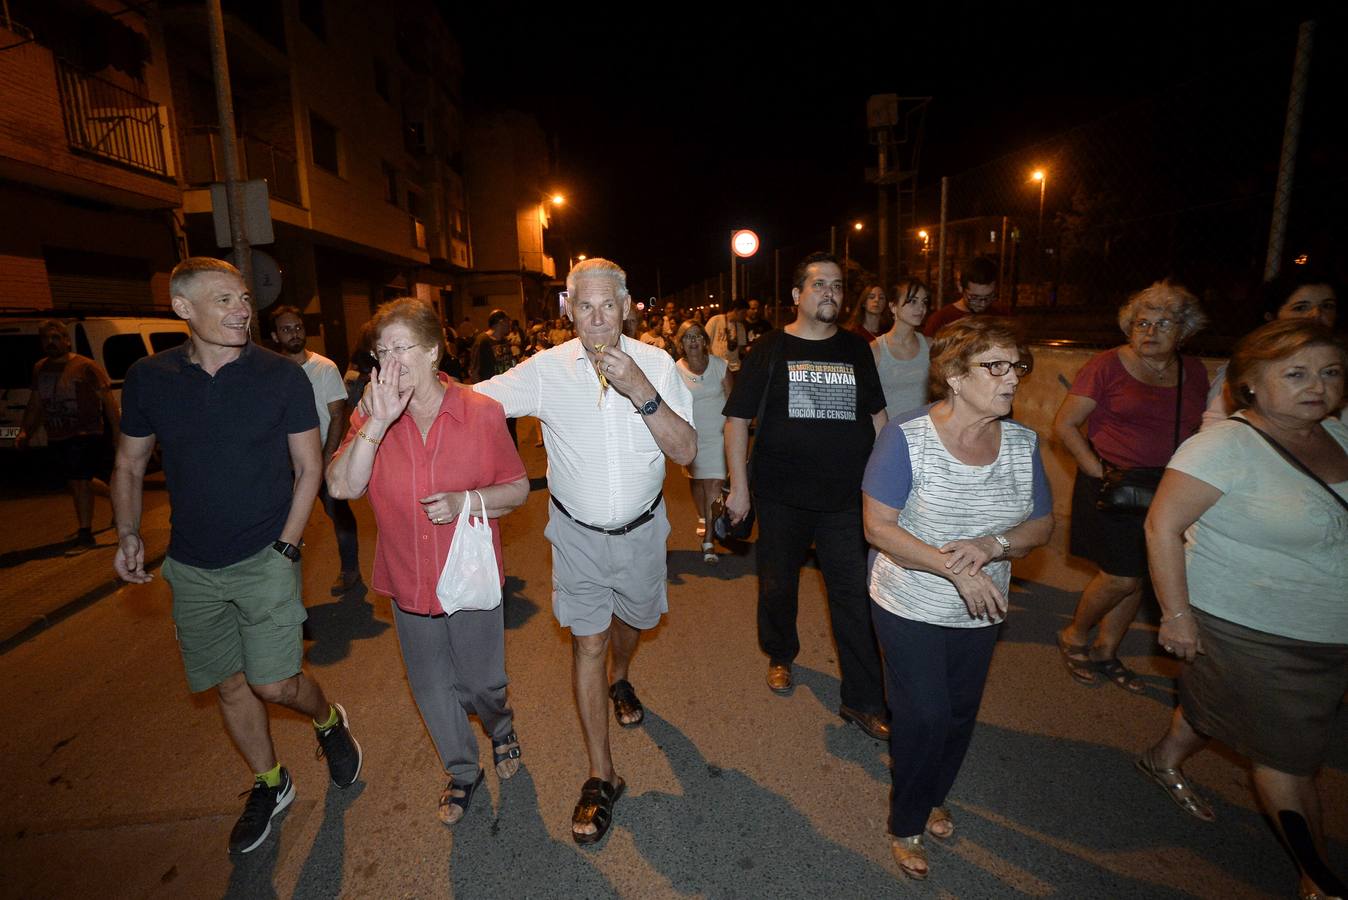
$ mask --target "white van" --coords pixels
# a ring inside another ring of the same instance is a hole
[[[21,317],[0,317],[0,451],[13,449],[31,391],[34,364],[43,357],[38,330],[41,323],[53,318],[66,324],[74,352],[95,360],[109,375],[114,393],[120,402],[122,384],[127,370],[138,359],[181,344],[189,338],[187,322],[174,318],[120,317],[52,315],[47,317],[26,313]],[[31,438],[31,446],[40,447],[46,444],[45,430],[40,429]]]

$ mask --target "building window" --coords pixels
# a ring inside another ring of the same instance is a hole
[[[391,164],[385,161],[380,164],[382,169],[385,185],[385,198],[387,202],[395,206],[399,206],[398,170]]]
[[[388,68],[382,60],[375,58],[373,62],[373,75],[374,89],[377,95],[386,101],[392,103],[391,89]]]
[[[324,0],[299,0],[298,9],[298,16],[301,22],[307,27],[319,38],[323,40],[327,39]]]
[[[314,165],[335,174],[339,174],[338,134],[335,127],[317,114],[311,111],[309,115],[311,152]]]
[[[420,193],[417,191],[409,189],[407,192],[407,210],[414,218],[423,219],[423,199]]]
[[[488,301],[490,299],[488,295],[473,295],[471,303],[472,307],[485,307],[489,305]]]

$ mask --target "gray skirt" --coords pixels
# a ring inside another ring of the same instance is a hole
[[[1348,686],[1348,645],[1307,642],[1254,630],[1194,609],[1204,650],[1191,665],[1186,666],[1180,678],[1180,701],[1184,717],[1198,733],[1220,740],[1255,763],[1292,775],[1313,776],[1326,756],[1333,721]]]

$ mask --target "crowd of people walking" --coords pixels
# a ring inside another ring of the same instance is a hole
[[[511,713],[500,587],[506,573],[498,520],[526,502],[530,487],[513,433],[514,419],[536,417],[547,456],[553,616],[571,635],[571,672],[587,771],[570,822],[576,844],[601,842],[627,787],[609,741],[609,709],[620,728],[640,727],[645,716],[631,663],[642,635],[667,613],[666,462],[685,467],[704,563],[716,564],[716,527],[756,519],[757,635],[772,696],[793,692],[800,571],[812,549],[822,572],[841,682],[838,716],[890,749],[889,847],[901,874],[919,880],[931,874],[926,839],[952,840],[958,827],[950,807],[1009,603],[1012,562],[1050,542],[1054,507],[1043,458],[1050,439],[1075,462],[1069,549],[1097,569],[1056,643],[1068,677],[1140,693],[1146,685],[1118,656],[1151,584],[1159,607],[1158,647],[1181,662],[1180,701],[1167,732],[1135,762],[1184,812],[1208,822],[1216,818],[1181,766],[1213,738],[1251,760],[1257,798],[1297,865],[1301,897],[1341,896],[1345,888],[1327,865],[1324,819],[1315,781],[1348,680],[1348,428],[1343,421],[1345,346],[1332,332],[1337,310],[1333,283],[1303,269],[1267,286],[1267,322],[1243,339],[1215,383],[1183,345],[1208,322],[1197,296],[1166,279],[1139,290],[1118,311],[1123,344],[1095,355],[1076,374],[1046,436],[1013,419],[1016,394],[1035,363],[1022,332],[997,304],[996,264],[978,256],[959,271],[959,300],[929,316],[932,292],[922,281],[862,282],[849,298],[840,260],[822,252],[803,259],[791,276],[792,322],[774,329],[754,299],[705,320],[670,303],[636,314],[624,271],[610,260],[586,259],[568,273],[562,319],[521,324],[494,310],[481,333],[446,327],[430,304],[408,297],[383,304],[363,332],[344,383],[305,347],[302,314],[287,306],[271,315],[278,356],[251,343],[248,290],[228,263],[192,257],[170,279],[174,310],[191,326],[191,341],[134,365],[126,377],[112,490],[119,538],[115,569],[127,581],[148,581],[139,529],[142,479],[156,441],[162,448],[174,518],[165,576],[173,587],[175,624],[190,688],[216,691],[227,730],[254,774],[253,790],[229,843],[234,853],[259,847],[296,790],[272,749],[266,703],[282,704],[309,716],[336,786],[354,784],[364,761],[346,712],[302,668],[299,535],[317,496],[334,522],[343,556],[335,593],[360,580],[347,501],[367,496],[379,531],[370,586],[389,597],[408,682],[448,780],[434,807],[445,826],[461,822],[485,776],[469,714],[488,732],[496,777],[509,780],[527,759]],[[477,527],[495,560],[496,603],[447,609],[444,582],[472,574],[455,562]]]

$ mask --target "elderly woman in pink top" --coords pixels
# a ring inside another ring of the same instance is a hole
[[[379,368],[327,473],[329,491],[333,497],[352,498],[368,493],[379,531],[372,583],[375,590],[392,597],[394,621],[413,696],[450,779],[439,800],[438,817],[448,826],[461,820],[485,774],[478,761],[478,746],[466,713],[475,711],[492,740],[495,769],[501,780],[513,776],[519,769],[520,749],[507,701],[502,608],[443,613],[435,589],[456,530],[464,491],[479,491],[487,510],[499,570],[501,554],[498,518],[524,503],[529,489],[525,469],[506,428],[503,410],[498,402],[453,382],[437,371],[446,338],[435,310],[417,299],[404,298],[381,305],[371,325]]]
[[[1146,510],[1128,511],[1100,507],[1101,481],[1108,469],[1151,470],[1153,488],[1177,446],[1199,429],[1209,384],[1202,361],[1178,352],[1184,341],[1207,323],[1196,297],[1183,287],[1164,279],[1133,295],[1120,309],[1118,323],[1128,342],[1094,356],[1078,373],[1056,416],[1052,431],[1078,463],[1071,508],[1070,553],[1092,561],[1099,569],[1081,595],[1072,621],[1058,634],[1058,649],[1071,676],[1082,685],[1103,679],[1135,694],[1146,689],[1140,677],[1120,661],[1117,649],[1138,611],[1148,567],[1143,525]],[[1089,634],[1099,626],[1092,644]]]

